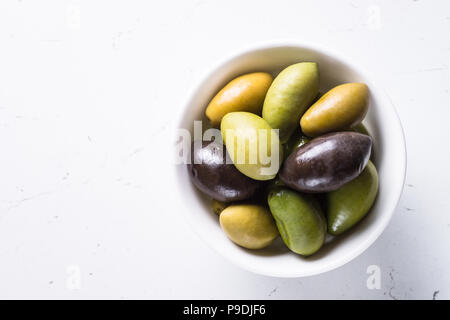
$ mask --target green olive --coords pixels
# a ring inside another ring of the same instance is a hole
[[[261,199],[263,202],[267,204],[268,195],[269,195],[271,191],[277,188],[282,187],[286,187],[286,185],[282,182],[281,181],[278,176],[276,178],[267,182],[264,188],[263,199]]]
[[[369,93],[367,85],[360,83],[347,83],[338,86],[330,90],[317,101],[305,112],[300,121],[301,128],[304,133],[309,136],[314,137],[331,132],[344,130],[355,126],[361,122],[365,116],[368,110],[368,99]]]
[[[261,115],[263,105],[265,96],[274,78],[269,73],[261,72],[256,72],[239,76],[230,82],[218,92],[210,102],[206,109],[206,116],[211,122],[213,126],[218,126],[220,123],[224,115],[230,112],[245,111]]]
[[[289,138],[297,126],[301,117],[317,96],[319,87],[319,76],[318,65],[313,62],[302,62],[290,66],[281,71],[275,79],[269,89],[266,96],[262,112],[262,117],[275,129],[279,129],[280,142],[285,143]]]
[[[362,122],[352,128],[352,132],[353,131],[370,136],[371,136],[368,130]]]
[[[376,168],[370,160],[362,173],[356,178],[335,191],[327,193],[325,197],[328,222],[328,230],[330,234],[335,235],[341,234],[355,225],[368,213],[374,202],[378,191],[378,176]]]
[[[230,240],[242,247],[250,249],[260,249],[269,245],[279,234],[277,228],[270,212],[263,206],[251,204],[239,204],[237,205],[231,205],[223,210],[220,216],[220,225]]]
[[[265,120],[254,114],[246,112],[231,112],[224,116],[221,123],[221,133],[229,155],[235,166],[241,173],[255,180],[269,180],[275,177],[280,167],[282,152],[278,136]]]
[[[295,150],[310,141],[310,139],[304,135],[302,133],[300,130],[296,130],[291,136],[287,142],[283,145],[283,152],[285,160],[294,150]]]
[[[317,200],[311,195],[301,194],[285,187],[274,188],[269,194],[268,199],[269,206],[283,240],[290,250],[298,254],[307,256],[317,252],[322,246],[325,240],[326,232],[326,222],[320,206]]]
[[[215,199],[213,199],[212,202],[212,206],[213,212],[217,214],[217,215],[221,215],[220,214],[229,204],[225,202],[220,201]]]

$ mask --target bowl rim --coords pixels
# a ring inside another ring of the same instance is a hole
[[[401,197],[403,191],[406,178],[407,164],[407,154],[405,134],[397,111],[391,98],[384,89],[379,86],[378,76],[370,73],[353,57],[333,49],[326,48],[321,44],[305,41],[291,40],[281,40],[258,42],[245,46],[241,49],[226,55],[217,62],[208,66],[192,84],[180,103],[179,114],[176,120],[176,129],[180,128],[183,122],[186,110],[186,106],[190,104],[200,88],[204,86],[207,80],[212,77],[216,71],[226,64],[245,55],[255,51],[260,51],[285,47],[295,47],[313,51],[319,54],[329,56],[355,70],[366,78],[369,86],[377,91],[377,96],[381,96],[389,103],[385,106],[391,109],[395,116],[395,123],[400,134],[401,150],[400,155],[403,159],[398,159],[401,166],[398,180],[402,180],[391,193],[395,194],[394,200],[386,210],[389,214],[382,216],[385,218],[367,236],[365,240],[358,245],[353,251],[335,262],[309,272],[267,272],[267,270],[261,270],[254,266],[246,264],[219,250],[206,239],[191,220],[187,218],[187,214],[183,214],[188,223],[197,235],[206,245],[226,259],[245,270],[258,274],[272,277],[287,278],[295,278],[306,277],[321,274],[341,267],[356,258],[369,248],[376,241],[386,228],[395,212]],[[180,178],[178,172],[177,164],[174,169],[177,182]],[[182,191],[179,183],[176,183],[180,192]]]

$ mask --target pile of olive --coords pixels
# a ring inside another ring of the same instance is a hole
[[[220,225],[228,237],[237,244],[248,249],[258,249],[266,247],[279,235],[290,250],[301,255],[310,255],[319,250],[324,243],[327,231],[332,235],[338,235],[350,229],[368,213],[375,200],[378,189],[378,177],[376,168],[370,160],[372,139],[362,123],[368,109],[368,87],[362,83],[346,83],[333,88],[322,96],[319,95],[319,76],[318,65],[313,62],[302,62],[290,66],[281,71],[275,79],[270,74],[262,72],[246,74],[231,81],[215,95],[206,108],[206,115],[213,127],[219,127],[224,141],[202,142],[200,148],[192,148],[191,159],[188,169],[194,185],[202,192],[213,198],[212,210],[220,215]],[[261,147],[278,160],[268,164],[257,152]],[[261,136],[250,133],[264,128],[268,134]],[[238,161],[239,152],[245,156]]]

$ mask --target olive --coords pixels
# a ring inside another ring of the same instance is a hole
[[[304,135],[302,133],[300,130],[296,130],[291,136],[287,142],[283,145],[283,152],[285,160],[293,151],[294,151],[298,148],[307,143],[311,140],[310,139]]]
[[[213,126],[218,126],[226,113],[240,111],[245,111],[261,115],[263,105],[265,96],[274,78],[269,73],[261,72],[256,72],[239,76],[230,82],[217,93],[207,106],[206,111],[206,116],[211,122]]]
[[[254,114],[246,112],[231,112],[224,116],[221,123],[221,133],[228,152],[236,168],[245,175],[256,180],[269,180],[275,178],[280,166],[282,153],[278,136],[274,130],[270,127],[264,119]]]
[[[282,183],[280,179],[277,176],[276,178],[267,182],[263,189],[264,191],[262,198],[264,198],[260,201],[264,201],[266,204],[268,196],[272,190],[273,190],[280,187],[286,187],[284,183]]]
[[[368,96],[369,94],[367,85],[360,83],[347,83],[338,86],[330,90],[317,101],[305,112],[300,121],[302,131],[307,135],[313,137],[321,135],[326,133],[344,130],[355,126],[361,122],[365,116],[368,110]]]
[[[370,136],[372,137],[372,136],[364,124],[362,122],[352,128],[350,128],[347,130],[345,131],[350,131],[359,133]],[[372,148],[370,159],[372,161],[374,161],[375,157],[375,153],[373,149]]]
[[[290,250],[301,255],[310,255],[319,250],[325,241],[326,233],[326,222],[320,206],[316,199],[312,195],[302,194],[285,187],[279,187],[271,190],[268,197],[268,201],[271,213],[275,219],[279,232],[283,240]]]
[[[227,202],[247,199],[253,196],[260,186],[260,182],[251,179],[239,172],[232,163],[222,143],[203,141],[200,148],[196,148],[196,144],[193,143],[191,154],[191,163],[187,165],[189,174],[194,185],[201,191],[211,197],[220,201]]]
[[[357,177],[362,171],[366,165],[370,156],[372,144],[372,138],[363,134],[352,132],[340,132],[329,134],[315,138],[292,153],[285,161],[280,171],[279,176],[280,180],[288,186],[298,191],[312,193],[327,192],[335,190]]]
[[[214,199],[212,201],[212,206],[213,212],[217,214],[218,215],[230,204],[228,203]]]
[[[238,204],[236,205],[231,205],[224,209],[220,215],[220,225],[228,237],[235,243],[245,248],[252,249],[260,249],[269,245],[279,234],[271,213],[263,206],[251,204]]]
[[[357,132],[363,134],[370,136],[370,134],[368,130],[362,122],[352,128],[351,131]]]
[[[290,66],[281,71],[274,80],[267,93],[262,112],[262,117],[275,129],[279,129],[280,142],[285,143],[298,125],[301,117],[317,96],[319,87],[319,76],[318,65],[313,62],[302,62]]]
[[[355,225],[368,213],[374,202],[378,191],[378,176],[376,168],[370,160],[367,165],[360,175],[356,178],[335,191],[330,192],[325,195],[326,206],[326,210],[328,221],[328,230],[330,234],[335,235],[341,234]]]

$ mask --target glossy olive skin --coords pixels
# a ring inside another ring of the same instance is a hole
[[[282,150],[278,135],[268,124],[264,119],[254,114],[246,112],[231,112],[224,116],[221,123],[221,133],[228,152],[234,164],[239,171],[250,178],[257,180],[270,180],[275,177],[281,164],[282,156]],[[267,159],[260,157],[263,154]]]
[[[240,76],[232,80],[215,95],[208,105],[205,112],[207,117],[211,122],[213,126],[217,127],[220,123],[224,115],[230,112],[245,111],[260,115],[261,115],[264,99],[273,79],[271,74],[263,72],[257,72]]]
[[[260,249],[269,245],[279,234],[273,218],[268,209],[260,205],[248,204],[238,204],[236,205],[230,205],[221,212],[220,217],[220,225],[230,240],[242,247],[249,249]]]
[[[357,177],[362,171],[366,165],[370,157],[372,142],[372,138],[363,134],[352,132],[339,132],[329,134],[316,138],[294,151],[285,161],[279,175],[280,180],[288,186],[300,192],[314,193],[327,192],[335,190]]]
[[[372,136],[364,124],[362,122],[352,128],[351,128],[346,131],[350,131],[360,133],[372,137]],[[375,157],[375,151],[372,147],[370,159],[372,161],[374,161]]]
[[[214,199],[213,198],[211,206],[214,213],[218,215],[220,215],[220,214],[225,208],[229,206],[229,203],[221,201]]]
[[[317,252],[322,246],[325,240],[326,234],[326,222],[320,206],[316,199],[311,195],[301,194],[285,187],[274,188],[269,194],[268,199],[270,210],[275,219],[278,229],[283,240],[290,250],[298,254],[307,256]]]
[[[344,130],[355,126],[363,120],[368,110],[368,103],[369,91],[367,85],[360,83],[346,83],[333,88],[324,95],[317,101],[305,112],[300,121],[301,128],[304,133],[312,138],[326,133]]]
[[[378,191],[378,176],[376,168],[370,160],[362,173],[356,178],[340,188],[325,195],[326,207],[326,211],[328,222],[328,232],[333,235],[340,235],[355,225],[368,213],[374,202]]]
[[[285,159],[294,151],[298,148],[307,143],[311,140],[311,139],[306,136],[302,134],[300,130],[296,130],[291,136],[287,142],[283,145],[283,154]]]
[[[290,66],[281,71],[279,75],[275,78],[266,95],[262,112],[262,116],[269,124],[273,129],[279,129],[279,135],[281,143],[285,143],[289,138],[297,126],[301,117],[317,96],[319,87],[319,76],[318,65],[313,62],[302,62]]]
[[[197,151],[195,147],[195,143],[192,144],[191,157],[191,163],[187,165],[188,171],[192,182],[199,190],[211,197],[220,201],[227,202],[247,199],[253,196],[262,183],[251,179],[239,172],[231,162],[223,145],[215,142],[205,142],[205,140]]]

